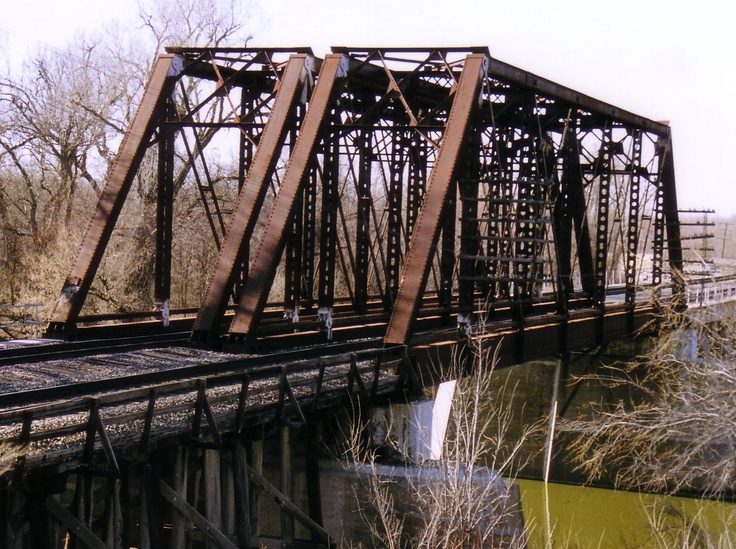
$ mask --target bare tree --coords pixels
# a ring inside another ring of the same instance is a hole
[[[640,363],[615,366],[628,374],[622,378],[618,375],[605,378],[608,382],[629,388],[633,397],[629,403],[595,406],[590,417],[567,422],[568,429],[579,434],[570,450],[580,468],[592,479],[610,476],[621,487],[670,492],[696,491],[710,497],[732,496],[736,487],[736,354],[733,319],[724,318],[716,322],[701,322],[692,317],[669,312],[663,323],[662,330],[651,353]]]
[[[139,3],[138,26],[111,25],[98,34],[77,37],[66,48],[38,50],[17,75],[0,76],[0,235],[7,259],[0,266],[1,278],[14,280],[13,288],[0,290],[0,303],[22,300],[51,303],[71,259],[119,144],[134,115],[154,59],[166,45],[244,46],[250,38],[251,5],[234,0],[222,0],[206,4],[192,0],[176,3],[152,0]],[[156,175],[146,159],[119,222],[121,229],[107,253],[112,260],[104,261],[92,291],[92,309],[131,310],[145,300],[152,275],[151,243],[154,232]],[[190,167],[186,158],[180,156],[177,192],[183,185]],[[181,223],[191,228],[197,225],[196,216]],[[227,175],[226,166],[212,170]],[[201,238],[197,245],[212,246]]]
[[[173,4],[164,0],[139,0],[138,5],[139,17],[144,27],[148,30],[149,38],[153,39],[156,51],[160,51],[166,46],[245,46],[254,34],[248,28],[256,9],[254,2],[237,0],[223,0],[213,3],[205,3],[194,0],[186,0]]]

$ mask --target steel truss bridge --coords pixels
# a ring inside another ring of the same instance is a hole
[[[329,535],[322,529],[318,482],[307,487],[309,513],[300,510],[289,490],[294,424],[311,429],[310,418],[349,399],[372,400],[422,382],[422,360],[469,338],[483,337],[501,345],[500,359],[507,363],[587,349],[634,332],[656,314],[650,294],[686,300],[670,127],[626,111],[492,58],[486,48],[335,48],[321,60],[307,48],[170,48],[156,60],[138,109],[118,153],[49,322],[46,345],[0,352],[0,433],[25,447],[0,499],[0,532],[7,547],[57,546],[65,530],[88,547],[176,546],[193,527],[217,547],[250,547],[251,543],[271,543],[257,533],[258,512],[242,504],[257,487],[277,500],[283,511],[280,540],[294,540],[295,520],[310,532],[302,547],[330,545]],[[116,224],[136,178],[156,178],[154,302],[147,311],[106,315],[82,314],[99,269],[116,236]],[[200,307],[183,310],[172,260],[175,247],[188,245],[175,216],[183,214],[178,199],[183,188],[195,189],[217,252]],[[263,425],[281,425],[281,486],[277,489],[263,474]],[[205,509],[187,481],[196,469],[205,480]],[[49,475],[77,475],[71,497],[64,481],[48,482]],[[230,497],[217,479],[227,461]],[[309,478],[319,477],[316,463],[305,458]],[[106,494],[102,512],[93,502],[100,489]],[[172,441],[180,447],[171,454],[160,454]],[[169,468],[148,461],[155,453]]]
[[[159,309],[172,313],[172,247],[181,244],[173,232],[177,192],[185,185],[196,185],[219,253],[191,330],[191,341],[204,341],[257,342],[269,304],[278,303],[290,332],[319,324],[326,339],[337,338],[338,327],[366,318],[386,322],[381,334],[386,345],[406,345],[429,316],[470,328],[480,317],[494,319],[501,310],[519,326],[539,314],[571,315],[575,310],[605,310],[612,272],[623,275],[624,306],[635,311],[641,288],[661,286],[667,273],[683,270],[670,127],[609,105],[492,58],[486,48],[412,49],[408,50],[337,48],[320,60],[307,49],[233,49],[171,48],[157,60],[138,110],[120,150],[49,322],[48,337],[75,333],[83,307],[132,184],[146,158],[157,165],[155,300]],[[226,152],[234,157],[229,182],[209,168]],[[237,201],[228,213],[219,197],[226,185],[238,185]]]

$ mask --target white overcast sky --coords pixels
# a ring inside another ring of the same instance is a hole
[[[736,3],[725,0],[613,0],[602,2],[595,0],[341,0],[259,0],[261,12],[252,45],[311,46],[318,55],[327,52],[330,46],[488,46],[494,57],[654,120],[669,121],[673,129],[678,196],[681,208],[711,208],[723,215],[736,214],[736,177],[730,168],[736,158],[736,28]],[[61,46],[80,30],[94,29],[114,18],[133,17],[136,0],[0,0],[0,54],[17,59],[40,45]]]

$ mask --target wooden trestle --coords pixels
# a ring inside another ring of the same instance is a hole
[[[254,363],[249,374],[242,363],[221,362],[192,367],[189,376],[178,370],[159,374],[170,379],[151,384],[151,377],[129,378],[130,387],[100,394],[98,385],[81,383],[76,386],[76,399],[51,398],[46,404],[22,405],[23,397],[0,412],[0,429],[16,457],[1,460],[13,469],[2,477],[0,493],[0,546],[9,549],[79,547],[101,548],[160,547],[184,548],[201,546],[227,548],[274,547],[331,547],[333,541],[322,527],[319,456],[326,448],[320,441],[320,425],[349,403],[369,402],[403,387],[405,359],[401,351],[370,351],[268,366]]]

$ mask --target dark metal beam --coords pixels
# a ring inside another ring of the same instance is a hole
[[[436,246],[441,224],[441,218],[450,186],[454,185],[459,157],[462,153],[470,123],[471,113],[476,106],[481,83],[484,77],[487,64],[487,56],[480,54],[472,54],[467,57],[449,116],[445,132],[438,155],[437,161],[428,183],[424,199],[407,255],[396,300],[385,338],[385,345],[402,345],[406,343],[411,333],[411,327],[416,315],[420,298],[425,286],[430,266],[430,259]]]
[[[159,143],[157,214],[154,298],[157,307],[164,311],[168,310],[170,297],[171,283],[171,263],[174,191],[174,142],[175,132],[171,130],[160,136]],[[175,105],[169,97],[166,102],[166,118],[171,118],[175,111]]]
[[[118,152],[78,252],[50,318],[47,336],[72,329],[81,310],[135,175],[155,128],[156,115],[168,99],[174,83],[174,78],[179,75],[181,60],[174,55],[164,54],[157,59],[135,116]]]
[[[668,135],[670,130],[668,125],[648,119],[581,93],[491,57],[489,68],[489,75],[539,92],[544,95],[561,100],[572,105],[577,105],[583,109],[602,114],[632,126],[641,128],[647,131],[663,137]]]
[[[683,278],[683,258],[676,188],[672,138],[669,132],[660,147],[661,173],[662,202],[661,207],[665,226],[671,277],[676,306],[685,306],[684,302],[685,282]]]
[[[219,335],[219,327],[237,274],[236,269],[240,262],[243,251],[249,243],[277,161],[286,136],[296,103],[299,99],[306,72],[310,70],[310,58],[305,55],[296,55],[291,57],[284,72],[279,90],[275,100],[271,115],[266,124],[241,191],[234,211],[230,219],[228,230],[210,279],[204,299],[194,325],[192,339],[199,341],[215,340]]]
[[[301,130],[270,213],[263,236],[255,253],[252,266],[233,320],[230,329],[231,336],[246,335],[251,333],[257,324],[270,290],[284,244],[284,239],[287,220],[291,217],[314,150],[336,93],[340,91],[338,81],[346,76],[346,58],[338,54],[332,54],[325,57]]]

